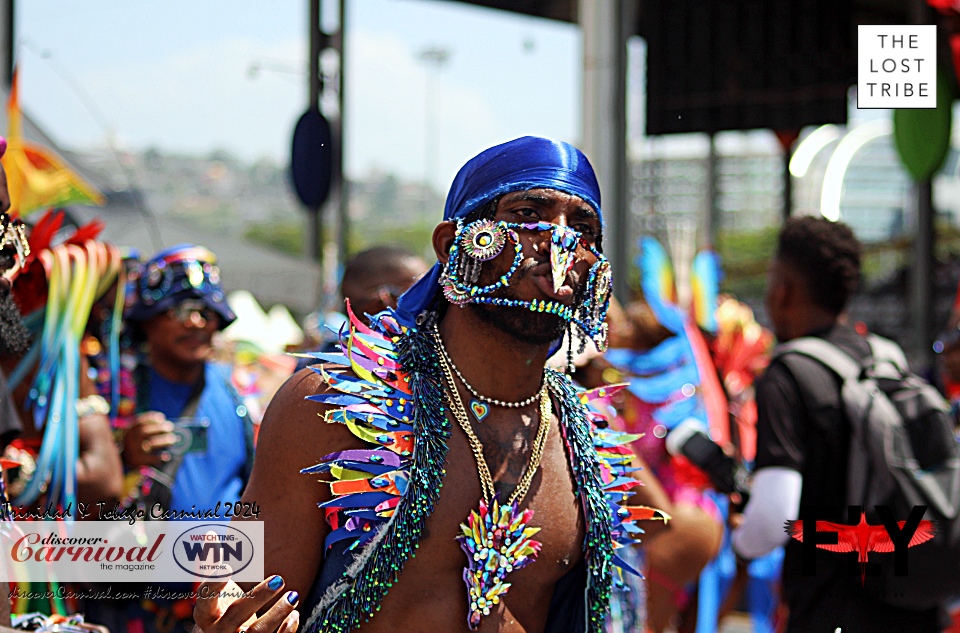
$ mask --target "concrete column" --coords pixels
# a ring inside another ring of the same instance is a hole
[[[716,249],[718,245],[720,222],[718,178],[718,170],[719,156],[717,152],[715,134],[710,133],[707,159],[706,164],[706,203],[704,209],[704,216],[700,233],[701,246]]]
[[[309,62],[308,85],[309,107],[318,111],[323,79],[320,69],[320,56],[322,35],[320,27],[321,13],[321,0],[309,0],[308,19]],[[305,256],[322,265],[324,240],[323,233],[322,207],[308,209],[306,216],[306,233],[304,243]]]
[[[636,17],[634,0],[579,0],[579,22],[583,36],[583,135],[581,146],[593,165],[600,183],[605,224],[603,248],[613,267],[614,293],[622,301],[628,301],[630,294],[628,285],[630,262],[629,201],[626,126],[626,96],[627,40],[632,34]]]
[[[911,317],[908,321],[911,325],[915,357],[918,364],[916,368],[921,371],[932,366],[934,360],[932,346],[934,336],[933,307],[935,290],[934,285],[934,258],[933,254],[935,242],[934,213],[932,201],[932,180],[915,183],[913,187],[916,209],[916,236],[913,249],[913,266],[911,266],[911,294],[909,302]]]

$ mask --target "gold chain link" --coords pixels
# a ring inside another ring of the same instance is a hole
[[[446,359],[443,354],[438,354],[447,384],[447,397],[455,417],[467,436],[476,461],[485,500],[491,500],[495,494],[494,482],[483,454],[483,445],[474,432],[468,418],[452,372]],[[517,503],[518,507],[529,488],[542,458],[551,421],[551,402],[548,388],[545,381],[540,392],[540,417],[537,434],[527,468],[507,504]],[[439,333],[435,331],[434,335],[439,345],[441,344]]]

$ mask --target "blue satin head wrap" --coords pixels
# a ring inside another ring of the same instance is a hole
[[[507,193],[537,188],[549,188],[580,197],[594,208],[602,220],[600,189],[592,167],[584,154],[570,144],[538,137],[526,136],[487,149],[470,160],[460,169],[453,182],[446,200],[443,221],[452,221],[464,217],[472,211],[493,198]],[[413,326],[418,315],[432,304],[440,288],[441,264],[437,264],[399,299],[396,315],[399,322],[409,327]]]

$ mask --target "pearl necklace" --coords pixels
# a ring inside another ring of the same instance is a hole
[[[471,410],[478,420],[482,421],[489,413],[489,407],[480,403],[484,402],[506,408],[521,408],[533,404],[537,399],[541,398],[546,389],[546,384],[541,377],[541,387],[533,394],[524,400],[512,402],[504,401],[482,395],[468,382],[453,361],[445,347],[436,325],[434,324],[433,333],[439,349],[444,359],[459,379],[475,399],[471,401],[470,406]]]

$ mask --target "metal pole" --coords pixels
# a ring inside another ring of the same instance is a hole
[[[793,209],[792,175],[790,171],[789,166],[792,156],[792,148],[788,146],[783,148],[782,155],[782,171],[783,193],[783,221],[785,222],[791,217]]]
[[[309,51],[309,66],[308,81],[309,103],[310,108],[319,111],[319,101],[323,80],[320,69],[320,56],[322,35],[321,28],[321,0],[309,0],[309,18],[308,23]],[[321,208],[312,208],[308,210],[306,221],[306,237],[304,245],[307,257],[312,259],[322,265],[322,246],[323,242]]]
[[[932,368],[934,361],[932,346],[934,335],[934,325],[933,321],[935,288],[934,275],[935,219],[934,215],[932,178],[914,184],[916,207],[916,238],[914,242],[911,293],[912,326],[916,357],[921,371]],[[913,0],[911,8],[911,19],[916,24],[927,24],[931,18],[932,10],[923,0]]]
[[[443,67],[449,59],[451,52],[446,47],[439,46],[422,50],[418,58],[427,65],[426,78],[424,145],[425,155],[425,172],[424,176],[425,194],[425,206],[429,201],[429,195],[428,190],[432,189],[432,180],[436,175],[439,150],[439,112],[440,108],[437,86],[440,73]]]
[[[338,133],[337,137],[338,149],[338,161],[339,203],[338,207],[339,215],[338,253],[341,270],[348,258],[349,252],[349,234],[350,230],[349,209],[349,184],[345,176],[344,167],[345,145],[344,141],[345,119],[345,76],[346,22],[346,0],[339,0],[339,63],[338,86]]]
[[[10,88],[12,84],[13,72],[15,64],[15,0],[0,0],[0,21],[2,21],[2,42],[0,42],[0,74],[0,80],[5,88]]]
[[[309,68],[308,81],[309,105],[311,109],[319,110],[319,100],[323,79],[320,73],[320,58],[322,34],[321,29],[321,0],[309,0],[308,38],[309,42]]]

